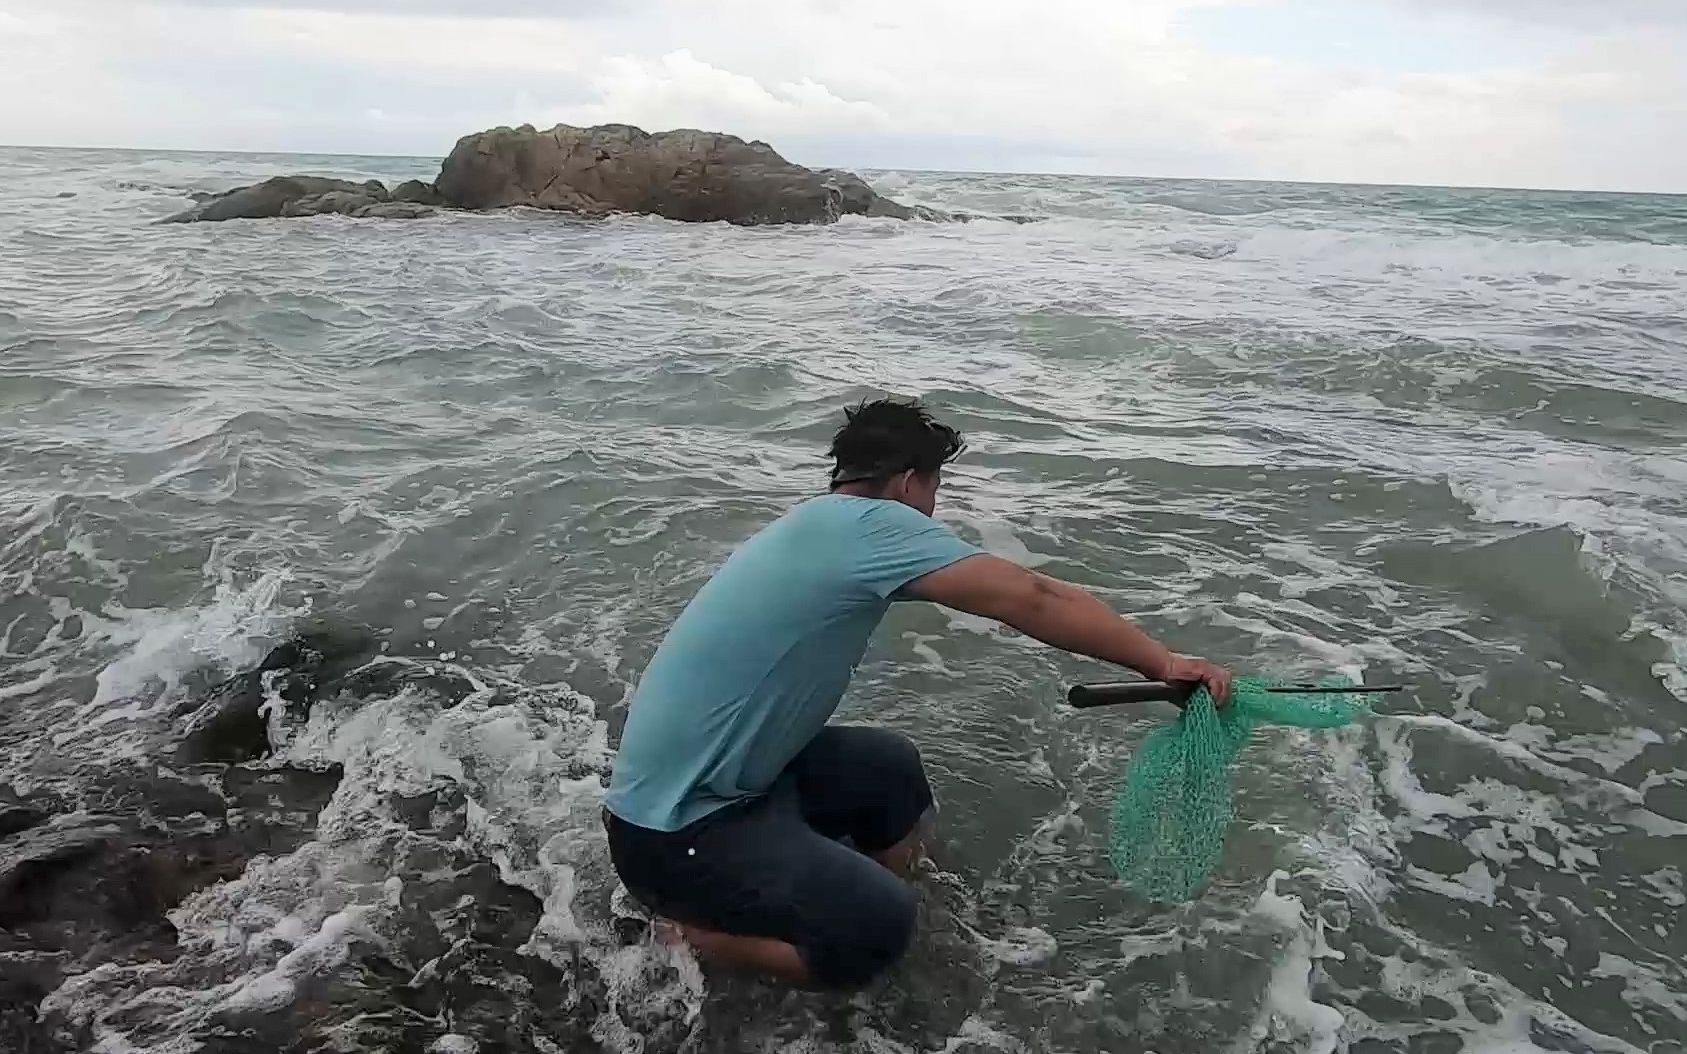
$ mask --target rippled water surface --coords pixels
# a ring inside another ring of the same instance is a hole
[[[433,174],[430,160],[5,150],[0,159],[0,778],[25,816],[0,828],[0,868],[41,847],[91,817],[146,843],[151,876],[179,845],[199,845],[169,896],[58,927],[65,904],[10,908],[0,981],[42,1016],[0,1019],[76,1050],[1126,1051],[1680,1051],[1687,1032],[1687,702],[1687,198],[880,172],[879,189],[926,205],[1038,217],[1032,224],[863,221],[776,230],[512,212],[399,222],[317,219],[155,227],[186,195],[292,170],[391,180]],[[846,716],[904,728],[923,746],[944,811],[917,951],[882,988],[848,999],[791,993],[699,971],[644,938],[608,873],[597,803],[626,697],[670,619],[739,540],[820,485],[839,406],[878,391],[923,395],[969,435],[939,514],[988,549],[1093,588],[1180,649],[1270,674],[1349,674],[1410,684],[1381,717],[1341,733],[1267,732],[1245,754],[1227,862],[1202,900],[1167,909],[1122,892],[1105,857],[1111,791],[1133,748],[1166,714],[1065,711],[1063,686],[1107,674],[976,620],[910,604],[887,620],[846,702]],[[384,656],[305,711],[265,681],[271,756],[229,768],[177,753],[211,686],[319,621],[373,627]]]

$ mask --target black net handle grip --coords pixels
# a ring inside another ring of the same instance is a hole
[[[1082,709],[1128,703],[1170,702],[1182,705],[1198,686],[1197,682],[1133,681],[1122,683],[1082,684],[1073,686],[1068,692],[1067,699],[1072,706]]]
[[[1066,696],[1070,705],[1082,709],[1129,703],[1168,702],[1182,705],[1199,686],[1197,682],[1132,681],[1119,683],[1081,684],[1072,687]],[[1328,693],[1365,694],[1399,692],[1405,687],[1398,684],[1339,686],[1324,686],[1311,684],[1273,686],[1266,691],[1277,694]]]

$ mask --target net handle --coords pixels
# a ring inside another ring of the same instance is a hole
[[[1066,700],[1074,707],[1081,709],[1128,703],[1171,702],[1182,706],[1199,686],[1198,682],[1132,681],[1116,683],[1078,684],[1069,689]],[[1403,691],[1405,686],[1398,684],[1335,686],[1323,686],[1308,683],[1276,686],[1264,689],[1271,694],[1339,693],[1344,694],[1377,694]]]

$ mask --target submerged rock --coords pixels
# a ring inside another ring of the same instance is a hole
[[[400,201],[389,201],[365,205],[350,214],[355,218],[406,219],[414,219],[432,215],[438,210],[432,206],[416,202]]]
[[[36,1008],[66,979],[107,964],[140,961],[170,962],[181,956],[178,934],[168,914],[198,890],[238,876],[257,855],[290,853],[309,837],[311,822],[332,796],[341,776],[338,770],[200,768],[178,773],[142,762],[104,771],[97,787],[74,804],[55,797],[22,798],[1,787],[11,828],[0,834],[0,1050],[39,1052],[89,1049],[89,1037],[39,1019]]]
[[[60,1046],[40,1049],[90,1049],[100,1037],[117,1033],[170,1048],[252,1053],[273,1051],[598,1050],[590,1031],[607,1003],[607,984],[590,968],[565,969],[524,948],[545,910],[540,898],[503,880],[495,863],[477,857],[466,837],[467,799],[455,788],[442,788],[411,798],[395,798],[392,823],[371,825],[365,840],[303,843],[294,859],[254,859],[240,878],[184,904],[178,913],[185,925],[175,944],[113,960],[101,969],[44,977],[19,993],[40,1003],[39,1023],[19,1019]],[[377,904],[357,899],[363,883],[381,883],[385,891]],[[477,1042],[468,1048],[437,1046],[443,1037],[467,1034]],[[160,993],[168,993],[169,1014],[159,1014]]]
[[[439,206],[446,204],[445,200],[434,185],[417,180],[408,180],[393,188],[390,195],[390,200],[395,203],[408,202],[424,205]]]
[[[360,210],[388,202],[390,197],[384,185],[376,179],[362,183],[314,176],[295,175],[274,177],[260,183],[204,198],[194,207],[166,218],[167,223],[304,216],[332,213],[354,215]]]
[[[192,763],[249,761],[270,753],[266,702],[271,699],[304,716],[327,683],[364,662],[375,653],[375,636],[366,628],[322,621],[303,628],[290,640],[272,649],[258,668],[232,677],[216,686],[187,718],[187,730],[176,750],[178,760]]]
[[[283,210],[284,216],[304,216],[331,213],[349,215],[364,207],[375,204],[385,197],[384,187],[380,198],[366,190],[336,190],[317,195],[297,199],[288,203]]]
[[[42,822],[48,814],[34,805],[14,798],[11,800],[0,800],[0,839]]]

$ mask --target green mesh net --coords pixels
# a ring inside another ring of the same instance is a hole
[[[1369,711],[1371,696],[1316,690],[1277,693],[1268,690],[1285,684],[1252,677],[1235,681],[1231,703],[1218,710],[1204,688],[1192,695],[1178,721],[1150,734],[1130,764],[1113,807],[1110,856],[1123,882],[1137,894],[1154,900],[1172,902],[1192,899],[1219,863],[1232,815],[1232,766],[1257,725],[1264,723],[1311,728],[1333,728],[1350,724]]]

